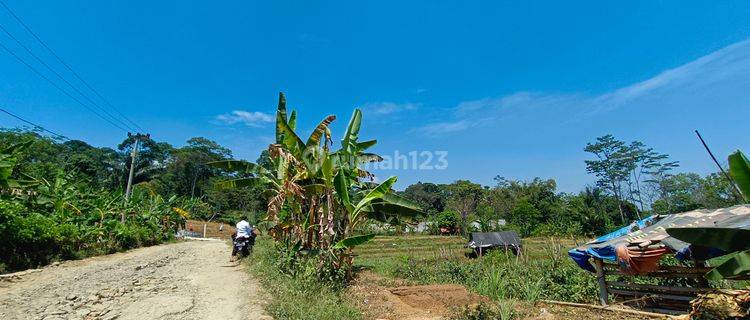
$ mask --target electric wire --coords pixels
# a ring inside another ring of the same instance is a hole
[[[7,52],[22,64],[31,70],[36,74],[48,82],[54,87],[70,98],[96,115],[107,122],[125,132],[129,131],[116,123],[103,116],[98,112],[92,108],[82,102],[77,98],[65,90],[31,65],[29,64],[19,56],[2,43],[0,41],[0,48],[4,49]]]
[[[1,23],[0,26],[0,30],[13,40],[31,56],[40,63],[48,70],[64,82],[77,93],[84,98],[91,104],[95,106],[112,120],[116,121],[131,130],[136,131],[134,128],[125,122],[114,116],[87,96],[55,70],[48,64],[35,54],[25,45],[8,31]]]
[[[6,5],[4,1],[0,0],[0,5],[30,34],[48,51],[69,71],[82,83],[115,112],[121,116],[126,121],[142,131],[147,131],[131,120],[110,103],[108,99],[107,99],[96,90],[86,81],[66,62],[49,46],[13,11],[10,7]]]
[[[8,115],[34,127],[56,136],[65,140],[70,140],[69,138],[63,135],[59,134],[44,127],[40,125],[34,123],[19,116],[12,113],[1,107],[0,106],[0,111],[7,114]]]

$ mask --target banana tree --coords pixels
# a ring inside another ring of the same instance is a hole
[[[27,148],[33,143],[33,139],[22,143],[15,144],[1,150],[0,151],[0,189],[4,189],[19,188],[36,184],[37,183],[34,179],[26,180],[20,180],[12,178],[13,173],[19,159],[20,153]]]
[[[332,142],[329,126],[337,118],[332,115],[321,120],[306,140],[299,137],[295,131],[297,118],[294,111],[287,117],[286,98],[281,93],[276,115],[276,142],[268,147],[272,165],[267,168],[243,161],[231,160],[209,163],[213,166],[245,175],[220,184],[226,187],[240,187],[258,183],[269,187],[271,194],[269,198],[267,219],[275,222],[275,232],[281,235],[289,243],[301,243],[300,248],[324,248],[349,249],[369,237],[351,238],[353,229],[369,218],[384,219],[389,216],[412,217],[420,212],[418,206],[391,193],[391,189],[396,177],[391,178],[376,186],[365,183],[364,178],[373,178],[372,174],[360,168],[363,163],[381,161],[381,157],[365,151],[376,144],[376,140],[358,142],[362,116],[361,110],[355,109],[341,143],[341,149],[331,152]]]
[[[706,275],[708,279],[717,280],[726,278],[730,279],[741,276],[750,275],[750,233],[750,222],[737,228],[720,228],[716,227],[694,228],[670,228],[666,230],[670,235],[680,240],[696,245],[720,249],[733,253],[724,261]],[[730,175],[737,184],[746,202],[750,200],[750,162],[742,152],[738,151],[729,156]]]

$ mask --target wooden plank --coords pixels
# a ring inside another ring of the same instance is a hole
[[[714,268],[705,266],[701,267],[697,267],[675,266],[660,266],[659,271],[683,272],[700,273],[698,272],[706,273],[712,270]]]
[[[671,294],[653,293],[639,291],[616,289],[610,288],[609,292],[613,294],[618,295],[634,296],[638,297],[643,296],[652,296],[660,299],[680,301],[688,302],[694,299],[694,296],[688,296]]]
[[[705,266],[703,267],[698,267],[676,266],[666,266],[662,265],[653,273],[664,272],[669,272],[692,273],[706,273],[712,270],[714,268]],[[611,263],[604,263],[602,267],[606,270],[619,270],[619,265]]]
[[[664,308],[660,308],[652,307],[650,308],[643,308],[644,311],[646,311],[664,314],[677,316],[680,315],[684,315],[687,311],[683,309],[677,310]]]
[[[591,305],[578,303],[567,302],[548,300],[540,300],[542,303],[559,305],[591,309],[606,310],[619,313],[624,313],[652,317],[662,319],[666,316],[662,313],[647,312],[643,311],[628,309],[612,307]]]
[[[618,271],[605,271],[605,275],[611,276],[634,277],[644,277],[667,278],[685,278],[694,279],[701,278],[706,274],[702,273],[670,273],[664,272],[650,273],[638,275],[631,275],[623,274]]]
[[[624,289],[629,290],[644,290],[657,291],[671,293],[694,294],[704,293],[709,292],[716,289],[710,288],[687,287],[679,286],[663,286],[655,285],[639,284],[620,282],[607,282],[609,288],[615,287]]]

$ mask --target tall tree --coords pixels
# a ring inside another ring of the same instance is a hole
[[[616,139],[609,134],[604,136],[598,137],[594,143],[588,143],[584,149],[584,151],[594,154],[598,160],[585,160],[587,172],[594,174],[598,179],[596,184],[611,193],[617,200],[621,219],[623,223],[627,223],[623,207],[623,183],[628,179],[632,166],[632,159],[628,155],[628,148],[624,142]]]
[[[445,187],[448,192],[448,207],[453,209],[459,212],[462,219],[466,222],[467,217],[474,212],[482,197],[483,191],[484,191],[481,185],[473,183],[467,180],[459,180]]]

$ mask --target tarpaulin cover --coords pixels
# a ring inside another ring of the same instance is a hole
[[[604,260],[619,262],[623,271],[630,272],[651,269],[645,266],[639,266],[633,265],[639,263],[650,264],[664,253],[669,252],[676,252],[681,259],[690,258],[690,248],[688,244],[669,236],[666,232],[666,228],[681,227],[713,227],[750,228],[750,205],[742,205],[727,208],[712,210],[696,210],[683,213],[661,216],[653,216],[634,223],[629,226],[598,238],[586,244],[569,251],[569,256],[582,268],[593,272],[594,268],[588,260],[592,257]],[[717,250],[710,250],[705,254],[715,256],[724,253]],[[617,247],[627,247],[627,250],[620,250],[619,260]]]
[[[471,233],[471,238],[468,247],[473,248],[502,247],[514,247],[521,248],[521,241],[519,235],[514,231],[504,231],[502,232],[475,232]]]

